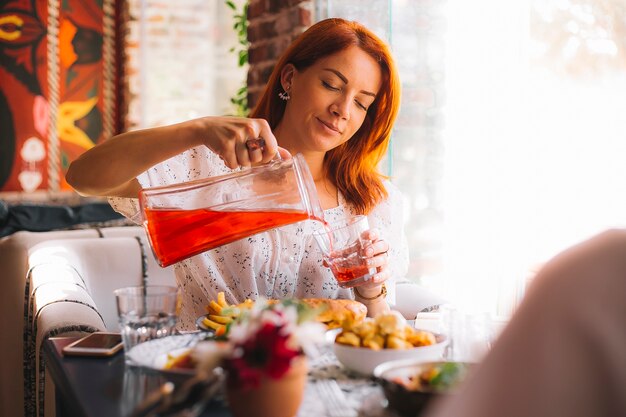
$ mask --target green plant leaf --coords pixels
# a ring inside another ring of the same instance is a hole
[[[233,16],[233,23],[232,27],[236,34],[239,46],[230,48],[229,52],[237,54],[237,62],[239,67],[243,67],[248,61],[248,49],[250,44],[247,38],[248,24],[247,17],[249,5],[249,1],[245,1],[240,13],[235,4],[232,0],[225,0],[225,4],[234,11]],[[246,81],[244,79],[243,86],[239,88],[234,96],[229,99],[233,106],[235,115],[246,117],[249,113],[247,96],[248,90]]]
[[[462,378],[466,370],[466,366],[464,364],[451,362],[448,362],[441,365],[438,374],[430,380],[430,385],[433,389],[440,390],[444,390],[449,389],[458,383]]]

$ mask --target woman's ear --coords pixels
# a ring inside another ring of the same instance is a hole
[[[291,87],[293,79],[294,74],[296,70],[295,66],[292,64],[287,64],[282,68],[280,77],[281,85],[284,91],[288,91]]]

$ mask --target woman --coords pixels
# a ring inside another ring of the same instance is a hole
[[[393,300],[393,285],[384,286],[384,281],[405,275],[408,262],[407,248],[402,230],[402,199],[399,192],[376,169],[386,151],[391,131],[399,106],[399,83],[396,69],[387,46],[362,25],[340,19],[328,19],[314,25],[293,42],[276,65],[261,99],[249,118],[206,117],[174,125],[121,134],[93,148],[72,163],[65,178],[81,194],[110,196],[112,207],[137,222],[141,221],[136,196],[141,187],[154,187],[226,173],[239,167],[268,162],[278,152],[284,157],[297,153],[303,154],[313,176],[326,221],[331,222],[357,213],[368,215],[372,245],[366,251],[370,264],[378,270],[371,280],[354,291],[339,288],[311,236],[313,224],[308,221],[271,230],[206,252],[181,262],[175,266],[178,283],[183,293],[183,309],[180,320],[183,328],[193,328],[195,319],[205,313],[204,306],[222,290],[231,303],[261,296],[272,298],[300,297],[355,298],[366,305],[371,316],[388,309]],[[246,144],[249,138],[265,138],[265,148],[250,150]]]

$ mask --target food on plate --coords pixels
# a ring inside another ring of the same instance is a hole
[[[393,381],[412,391],[420,390],[423,391],[448,391],[463,380],[468,369],[468,365],[460,362],[442,362],[430,364],[417,373],[403,377],[395,377]]]
[[[192,349],[188,349],[178,354],[168,353],[167,355],[167,359],[163,369],[167,370],[178,369],[192,369],[196,366],[192,356]]]
[[[363,322],[367,313],[367,307],[361,303],[353,300],[341,299],[321,299],[311,298],[301,300],[318,311],[316,320],[324,324],[330,329],[346,326],[351,326]]]
[[[202,324],[215,331],[216,336],[222,336],[226,334],[228,325],[240,315],[242,311],[251,309],[254,303],[251,299],[246,299],[243,303],[230,305],[227,302],[225,298],[224,292],[219,292],[216,300],[211,300],[205,308],[208,314],[202,319]]]
[[[387,361],[377,366],[373,371],[374,380],[380,384],[388,403],[387,409],[394,411],[394,415],[412,417],[420,415],[433,400],[453,394],[463,380],[466,380],[473,365],[465,362],[443,361],[425,361],[421,358],[412,358]]]
[[[202,366],[206,369],[213,369],[229,351],[229,345],[225,341],[205,340],[199,342],[192,347],[167,353],[166,361],[163,367],[164,370],[192,370]]]
[[[338,334],[335,340],[336,343],[357,347],[365,347],[373,350],[390,349],[411,349],[411,348],[431,345],[437,343],[435,335],[431,332],[415,329],[406,323],[406,321],[401,314],[395,311],[391,311],[380,314],[374,318],[367,318],[362,321],[349,326],[343,326],[343,330]]]
[[[350,327],[361,322],[365,319],[367,312],[367,308],[363,304],[353,300],[336,299],[324,299],[310,298],[301,300],[317,312],[316,320],[324,324],[330,329],[341,327]],[[241,315],[243,311],[251,309],[254,305],[254,301],[247,299],[242,303],[229,305],[225,298],[224,292],[219,292],[216,300],[211,300],[206,308],[208,314],[202,319],[202,324],[211,329],[215,330],[216,336],[222,336],[226,334],[228,325]],[[275,303],[279,300],[268,300],[268,303]]]

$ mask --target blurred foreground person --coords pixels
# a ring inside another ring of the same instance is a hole
[[[458,395],[435,404],[425,415],[429,417],[566,417],[626,416],[626,230],[612,230],[603,233],[562,253],[549,262],[538,274],[523,302],[482,364],[460,389]]]

